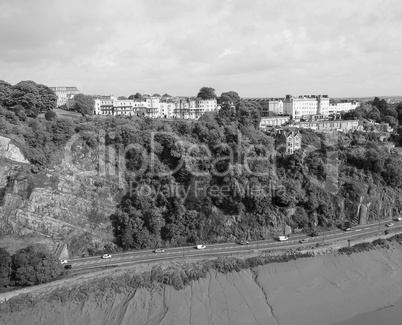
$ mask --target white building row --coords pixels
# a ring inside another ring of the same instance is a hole
[[[295,96],[287,95],[284,99],[278,98],[245,98],[243,99],[254,101],[260,104],[262,108],[262,116],[264,117],[280,115],[288,115],[292,117],[292,119],[297,120],[307,116],[318,115],[324,116],[353,110],[359,106],[359,102],[351,101],[345,101],[331,104],[328,95],[312,95],[293,97]]]
[[[329,114],[333,114],[337,113],[346,112],[356,109],[360,104],[360,103],[356,101],[351,101],[353,102],[339,102],[334,104],[330,104],[329,107]]]
[[[355,109],[360,105],[359,102],[351,101],[353,102],[346,102],[346,101],[333,104],[330,104],[328,95],[314,95],[302,96],[294,97],[290,95],[286,95],[283,104],[283,113],[286,115],[290,115],[294,120],[298,120],[307,117],[316,115],[321,116],[326,116],[343,112],[349,111]]]
[[[98,96],[95,100],[94,114],[99,115],[110,115],[115,116],[119,115],[134,116],[146,116],[152,118],[173,118],[196,119],[206,112],[217,111],[218,107],[216,99],[203,100],[198,98],[182,98],[178,97],[163,99],[160,97],[147,96],[140,99],[131,99],[121,100],[117,99],[112,96]]]

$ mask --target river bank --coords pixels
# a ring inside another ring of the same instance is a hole
[[[35,297],[35,305],[25,305],[22,309],[7,310],[3,304],[0,319],[4,324],[109,324],[237,324],[322,325],[345,321],[363,313],[369,312],[395,304],[402,296],[402,245],[397,241],[393,241],[389,245],[362,252],[349,254],[336,252],[329,254],[303,258],[224,273],[211,268],[202,278],[192,281],[180,290],[172,286],[163,284],[133,289],[111,285],[95,290],[83,299],[78,296],[65,299],[61,290],[57,296],[48,292]],[[76,283],[64,288],[65,291],[76,292],[84,291],[84,284]],[[108,284],[113,283],[114,279],[108,278]],[[85,286],[91,285],[91,279]]]

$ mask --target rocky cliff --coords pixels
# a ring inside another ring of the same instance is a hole
[[[112,227],[109,217],[114,211],[121,194],[115,183],[97,176],[89,177],[82,177],[71,172],[64,163],[51,169],[45,169],[38,172],[32,172],[30,164],[17,144],[13,144],[10,139],[0,136],[0,227],[2,235],[16,235],[20,236],[37,235],[48,238],[55,244],[62,241],[67,243],[76,242],[77,254],[85,251],[85,245],[102,247],[104,243],[112,241],[113,237]]]
[[[16,235],[20,237],[33,235],[45,238],[56,248],[60,243],[67,243],[70,255],[75,256],[87,253],[88,248],[96,250],[113,241],[113,229],[110,215],[114,213],[126,190],[119,188],[118,176],[100,176],[97,169],[114,170],[115,166],[109,167],[104,161],[100,161],[96,150],[83,147],[75,151],[77,156],[73,156],[68,159],[61,157],[59,164],[46,168],[39,169],[35,166],[31,166],[17,142],[5,136],[0,136],[0,235]],[[389,187],[383,182],[373,180],[374,175],[361,170],[356,170],[350,180],[345,172],[334,176],[337,182],[337,190],[334,194],[314,186],[312,181],[305,184],[308,189],[298,188],[296,192],[298,207],[278,207],[263,216],[271,221],[263,227],[250,227],[248,234],[251,238],[258,228],[259,236],[266,236],[281,231],[284,223],[290,223],[302,203],[314,210],[320,210],[319,216],[312,216],[310,211],[306,211],[297,218],[310,220],[314,218],[323,224],[333,226],[347,219],[351,219],[353,224],[362,224],[375,222],[379,219],[395,217],[402,214],[402,190]],[[241,220],[240,215],[225,215],[218,217],[223,220],[219,240],[235,239],[246,220]],[[94,170],[93,175],[85,176],[81,173],[74,172],[71,162],[80,170]],[[273,205],[268,201],[263,203]],[[290,185],[289,192],[293,190]],[[304,175],[309,175],[307,170]]]

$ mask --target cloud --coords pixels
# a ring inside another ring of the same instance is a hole
[[[128,95],[134,92],[184,94],[195,95],[201,86],[212,86],[219,92],[231,89],[245,96],[282,96],[291,92],[295,94],[323,92],[335,96],[354,96],[384,93],[390,95],[399,93],[402,46],[400,39],[402,4],[396,0],[389,0],[386,4],[380,0],[329,0],[324,2],[317,0],[253,1],[233,0],[217,1],[185,0],[115,1],[99,0],[77,1],[46,0],[26,1],[18,0],[0,2],[0,67],[3,79],[12,83],[28,79],[50,85],[77,85],[83,92]],[[372,80],[382,80],[380,85]]]
[[[225,48],[223,52],[217,57],[222,58],[223,58],[223,57],[237,53],[238,53],[237,51],[233,51],[233,50],[229,48]]]

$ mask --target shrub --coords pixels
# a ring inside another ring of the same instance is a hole
[[[39,245],[35,246],[33,245],[20,250],[13,256],[12,263],[12,269],[13,273],[12,275],[16,285],[22,285],[20,286],[29,285],[27,286],[48,282],[57,278],[62,274],[62,268],[58,260],[55,256]]]
[[[48,110],[45,114],[45,119],[48,121],[56,120],[57,118],[57,114],[52,110]]]

